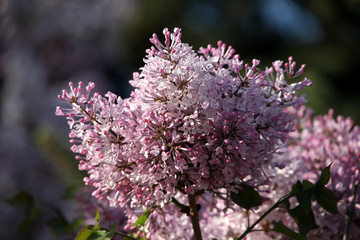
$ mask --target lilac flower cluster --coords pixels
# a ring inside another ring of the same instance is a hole
[[[272,206],[278,199],[290,192],[293,184],[304,179],[314,182],[318,179],[322,169],[331,163],[330,181],[327,186],[335,195],[338,200],[338,205],[339,214],[329,214],[317,204],[313,205],[313,211],[318,228],[311,230],[308,234],[308,239],[322,239],[326,240],[337,239],[342,239],[346,231],[349,214],[352,214],[349,234],[351,239],[360,239],[360,189],[358,188],[360,179],[360,128],[354,125],[351,119],[340,116],[334,118],[332,109],[325,115],[312,118],[312,111],[302,106],[299,111],[295,132],[291,132],[285,146],[281,150],[282,154],[275,155],[273,161],[284,164],[284,168],[267,168],[266,172],[270,178],[270,191],[260,193],[264,198],[264,204],[250,214],[249,222],[253,222]],[[201,207],[199,212],[200,218],[200,223],[205,239],[232,239],[244,232],[247,226],[248,217],[245,211],[234,205],[228,206],[228,202],[206,193],[197,199]],[[163,212],[160,211],[152,215],[149,228],[153,230],[153,239],[177,239],[183,237],[191,240],[192,234],[183,230],[191,228],[190,220],[174,205],[167,205]],[[275,209],[256,229],[270,229],[272,221],[280,221],[297,232],[296,224],[284,209]],[[288,239],[279,233],[258,231],[249,234],[246,239]],[[169,225],[178,227],[169,229]],[[181,199],[186,205],[186,199]]]
[[[291,191],[292,186],[297,180],[301,181],[305,179],[314,183],[319,177],[322,169],[331,164],[330,173],[330,181],[327,186],[335,195],[339,202],[337,206],[340,214],[333,214],[329,213],[317,204],[312,205],[316,223],[319,227],[308,232],[308,239],[342,239],[345,233],[349,221],[351,221],[349,234],[351,239],[360,239],[360,189],[358,188],[360,179],[360,128],[354,125],[353,121],[349,118],[345,118],[341,116],[334,118],[332,109],[325,116],[317,116],[312,119],[312,110],[302,107],[298,112],[298,118],[296,126],[296,131],[290,133],[286,146],[282,150],[283,154],[274,157],[274,162],[278,162],[285,163],[285,167],[281,169],[277,168],[269,169],[268,174],[271,175],[271,191],[267,194],[263,194],[267,199],[261,207],[260,214],[268,209],[275,201]],[[295,222],[282,210],[272,212],[267,219],[269,223],[281,220],[295,231],[298,231]],[[269,233],[269,237],[277,239],[283,239],[279,234]],[[350,214],[352,219],[348,220]],[[270,227],[263,225],[264,228]]]
[[[351,239],[360,239],[360,188],[358,188],[360,181],[360,128],[354,124],[352,119],[341,116],[334,118],[332,110],[329,110],[328,114],[323,116],[318,116],[311,120],[311,111],[302,107],[303,111],[298,112],[301,118],[297,127],[297,131],[290,135],[291,141],[288,151],[292,154],[294,160],[302,163],[304,168],[294,169],[296,171],[301,171],[302,178],[313,181],[319,177],[320,170],[332,163],[330,175],[331,175],[330,181],[328,187],[335,195],[339,199],[338,208],[340,214],[334,216],[316,205],[315,214],[316,221],[320,228],[308,233],[315,238],[330,239],[335,239],[345,234],[346,228],[346,222],[350,213],[352,214],[351,227]]]
[[[70,91],[63,90],[59,98],[69,104],[70,108],[57,107],[56,114],[67,117],[70,128],[71,150],[78,154],[79,169],[88,171],[89,177],[85,178],[85,183],[96,188],[92,195],[100,199],[107,198],[112,206],[135,207],[163,206],[178,194],[201,194],[207,191],[223,197],[221,189],[237,191],[237,183],[245,183],[255,187],[268,182],[263,170],[264,166],[271,165],[274,153],[294,128],[295,115],[286,109],[299,109],[306,99],[297,95],[298,91],[312,83],[309,79],[290,84],[286,80],[295,78],[303,73],[304,65],[295,71],[296,65],[292,58],[285,64],[281,61],[275,61],[272,67],[261,70],[258,66],[261,61],[254,59],[251,64],[244,64],[232,48],[219,41],[217,47],[209,46],[196,52],[187,44],[181,42],[181,29],[175,28],[173,32],[164,29],[165,42],[162,44],[155,33],[150,40],[153,45],[147,52],[145,64],[140,73],[134,73],[130,84],[135,88],[130,98],[123,99],[110,92],[103,97],[97,93],[91,94],[95,83],[89,83],[83,92],[83,82],[76,87],[70,82]]]

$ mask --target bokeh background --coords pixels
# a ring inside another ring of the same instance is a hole
[[[303,92],[308,95],[308,106],[312,107],[316,114],[325,114],[330,107],[338,114],[352,117],[356,124],[360,124],[359,72],[360,68],[360,0],[156,0],[0,0],[0,234],[0,239],[73,239],[74,235],[55,234],[49,227],[49,221],[61,213],[68,222],[75,218],[74,201],[68,198],[69,190],[81,185],[84,174],[78,171],[73,155],[69,150],[68,129],[65,119],[54,116],[55,106],[63,104],[56,98],[69,81],[95,82],[99,93],[110,90],[126,99],[132,89],[128,83],[132,77],[132,73],[142,67],[146,49],[150,47],[149,39],[154,32],[161,36],[163,28],[181,27],[184,40],[197,49],[201,46],[214,45],[221,40],[233,46],[245,62],[255,58],[260,59],[263,67],[278,59],[285,60],[292,55],[299,65],[307,63],[305,76],[313,80],[313,86]]]

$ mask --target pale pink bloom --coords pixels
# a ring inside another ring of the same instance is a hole
[[[237,183],[245,183],[258,189],[269,184],[269,179],[264,173],[264,169],[274,165],[273,157],[295,126],[294,122],[296,115],[286,109],[298,109],[305,101],[304,96],[298,96],[298,91],[312,83],[308,79],[292,84],[287,83],[287,79],[294,78],[302,73],[304,65],[297,72],[292,57],[285,65],[280,61],[275,61],[272,67],[262,70],[258,68],[260,61],[255,59],[249,64],[244,64],[232,48],[219,41],[217,47],[201,48],[197,54],[190,45],[181,42],[181,29],[175,28],[173,32],[164,29],[165,40],[163,44],[154,33],[150,41],[155,45],[148,50],[144,66],[139,73],[134,73],[130,84],[135,88],[128,99],[122,99],[109,91],[104,97],[97,93],[91,94],[94,84],[89,82],[84,91],[82,81],[76,87],[70,82],[70,91],[63,90],[59,98],[68,103],[70,108],[56,108],[56,114],[67,117],[71,132],[72,151],[78,154],[79,169],[89,172],[84,182],[96,188],[92,195],[100,200],[108,199],[111,206],[119,206],[127,208],[143,209],[154,205],[164,207],[177,194],[199,194],[208,192],[216,197],[222,189],[237,191]],[[225,196],[226,202],[230,198]]]

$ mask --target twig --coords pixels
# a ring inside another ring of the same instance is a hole
[[[194,232],[194,236],[195,240],[202,240],[201,229],[200,230],[198,211],[197,206],[196,199],[195,195],[192,194],[188,194],[188,198],[190,210],[190,214],[188,215],[190,216]]]
[[[249,227],[246,230],[241,236],[236,239],[236,240],[240,240],[244,238],[248,233],[252,232],[254,227],[258,224],[270,213],[275,209],[281,205],[281,204],[289,199],[295,195],[294,193],[292,194],[286,195],[278,200],[272,207],[268,210],[256,221]]]

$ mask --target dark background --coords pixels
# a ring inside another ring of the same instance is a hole
[[[68,130],[65,119],[54,116],[55,106],[63,104],[56,98],[69,81],[95,81],[97,90],[102,93],[109,90],[126,98],[131,90],[128,82],[132,77],[132,73],[142,67],[146,49],[150,47],[149,39],[154,32],[162,38],[162,28],[181,27],[184,41],[198,49],[200,46],[215,45],[219,39],[233,46],[244,61],[250,62],[253,58],[261,59],[261,67],[269,66],[273,60],[285,60],[292,55],[299,65],[307,64],[305,75],[313,81],[313,86],[303,91],[308,95],[308,105],[314,109],[316,114],[324,114],[332,107],[337,114],[353,117],[356,124],[360,124],[360,94],[357,86],[359,81],[360,0],[212,0],[208,1],[190,0],[0,0],[0,191],[0,239],[73,239],[71,235],[56,237],[50,233],[47,222],[61,211],[69,221],[75,217],[73,201],[62,198],[69,186],[81,186],[83,174],[78,171],[73,156],[69,151]],[[7,201],[21,191],[27,191],[32,197],[30,203],[15,205]],[[29,219],[28,228],[16,235],[17,229],[24,220]],[[35,214],[40,208],[42,214]]]

